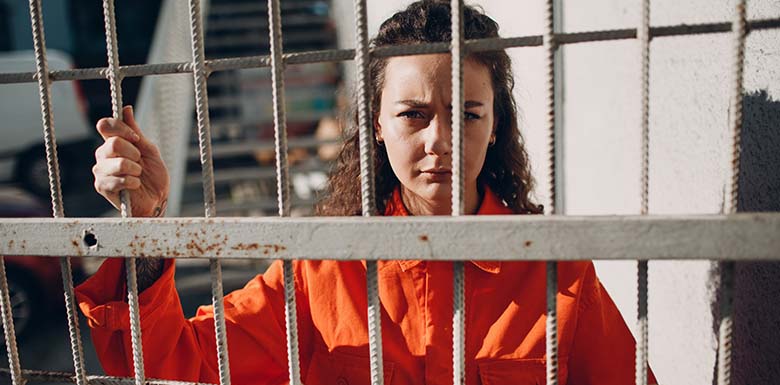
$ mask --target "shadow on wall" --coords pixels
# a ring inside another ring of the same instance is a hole
[[[743,262],[736,264],[736,287],[734,300],[735,312],[733,342],[732,380],[734,384],[774,384],[780,376],[780,365],[777,360],[780,355],[780,262]],[[743,123],[741,139],[742,148],[740,157],[738,212],[751,212],[780,211],[780,101],[772,100],[764,90],[743,96]],[[717,314],[717,306],[713,306],[713,314]],[[712,331],[717,335],[717,324]]]

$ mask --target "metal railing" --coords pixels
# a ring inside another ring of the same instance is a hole
[[[639,28],[561,34],[554,29],[553,0],[546,0],[545,29],[542,35],[464,41],[462,21],[463,0],[452,0],[452,42],[369,48],[365,0],[355,0],[357,48],[283,54],[280,0],[269,0],[267,9],[271,52],[268,56],[205,60],[200,0],[189,0],[192,50],[191,62],[120,66],[112,0],[104,0],[108,67],[53,71],[48,70],[40,0],[29,0],[37,71],[0,74],[0,84],[31,82],[38,83],[54,219],[10,219],[0,222],[0,255],[63,255],[91,257],[126,255],[134,372],[134,379],[86,375],[76,313],[69,256],[60,258],[75,372],[61,373],[22,370],[14,334],[5,269],[0,256],[0,306],[13,385],[30,380],[70,381],[79,384],[185,384],[146,378],[143,365],[135,265],[135,257],[206,258],[210,261],[220,384],[230,384],[220,262],[224,258],[284,259],[285,310],[290,384],[301,384],[292,259],[367,260],[368,320],[371,383],[383,384],[382,347],[376,260],[418,258],[455,261],[453,325],[453,383],[464,384],[465,360],[464,289],[463,260],[547,260],[547,384],[558,384],[556,296],[558,261],[581,259],[626,259],[638,261],[638,337],[636,360],[636,384],[647,384],[647,259],[694,259],[723,261],[722,309],[719,321],[717,376],[719,385],[730,384],[734,260],[780,260],[780,214],[735,214],[739,164],[742,81],[745,40],[750,31],[780,28],[780,19],[746,21],[744,0],[737,1],[733,22],[653,27],[649,26],[649,0],[643,0]],[[365,218],[259,218],[229,219],[216,217],[206,80],[211,72],[243,68],[272,67],[276,163],[279,217],[288,217],[290,211],[284,88],[285,64],[353,60],[357,63],[357,76],[362,208]],[[126,194],[122,194],[122,219],[64,219],[50,91],[51,81],[110,79],[114,118],[121,118],[121,82],[124,77],[193,73],[201,160],[203,168],[204,218],[155,219],[132,218]],[[637,38],[641,45],[642,206],[640,216],[581,217],[561,216],[555,205],[557,153],[554,54],[561,45]],[[649,41],[657,37],[731,32],[734,37],[734,50],[731,127],[729,203],[721,215],[648,216],[649,124]],[[549,217],[514,216],[467,217],[463,214],[463,81],[463,59],[467,53],[513,47],[541,47],[545,48],[547,129],[549,133],[550,187]],[[369,58],[448,52],[452,54],[453,158],[452,218],[377,218],[374,187],[371,112],[368,67]],[[371,238],[371,245],[360,241]]]

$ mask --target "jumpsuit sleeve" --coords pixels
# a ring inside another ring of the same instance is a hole
[[[145,373],[147,378],[200,382],[219,383],[213,306],[200,306],[194,318],[185,319],[174,283],[175,266],[173,259],[165,261],[162,276],[150,287],[139,294],[139,301]],[[235,383],[288,384],[287,356],[284,309],[284,292],[281,263],[277,261],[263,274],[257,276],[244,287],[224,297],[224,302],[231,380]],[[112,258],[105,261],[97,273],[76,289],[77,301],[88,322],[97,354],[106,373],[113,376],[132,376],[133,368],[129,321],[129,307],[126,301],[124,262],[122,258]],[[308,361],[311,332],[311,324],[303,294],[299,266],[296,266],[296,293],[302,361]]]
[[[575,335],[569,359],[569,383],[576,384],[622,385],[635,383],[635,340],[611,298],[596,276],[593,264],[588,262],[583,278]],[[654,374],[648,365],[648,384],[657,384]]]

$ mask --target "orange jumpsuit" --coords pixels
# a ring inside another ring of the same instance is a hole
[[[466,262],[466,384],[545,384],[545,262]],[[378,262],[385,384],[452,384],[452,263],[408,260]],[[294,263],[301,369],[304,384],[353,385],[369,383],[366,282],[365,262],[299,261]],[[591,261],[561,262],[559,268],[558,316],[559,350],[559,384],[625,385],[634,383],[634,340],[613,302],[597,278]],[[174,260],[166,260],[161,278],[139,296],[146,376],[156,378],[219,383],[212,306],[202,306],[191,320],[184,317],[174,283]],[[224,298],[232,384],[284,384],[288,382],[282,270],[278,261],[264,273]],[[107,375],[132,376],[132,357],[122,258],[106,260],[97,273],[75,291],[80,307],[87,318],[96,350]],[[477,214],[483,215],[512,213],[488,188]],[[397,190],[387,206],[386,215],[408,216]],[[650,383],[656,383],[651,372]]]

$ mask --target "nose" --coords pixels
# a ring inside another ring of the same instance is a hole
[[[452,146],[451,139],[452,132],[450,114],[436,114],[434,118],[430,120],[428,127],[426,127],[425,140],[425,150],[427,155],[445,156],[450,155]]]

